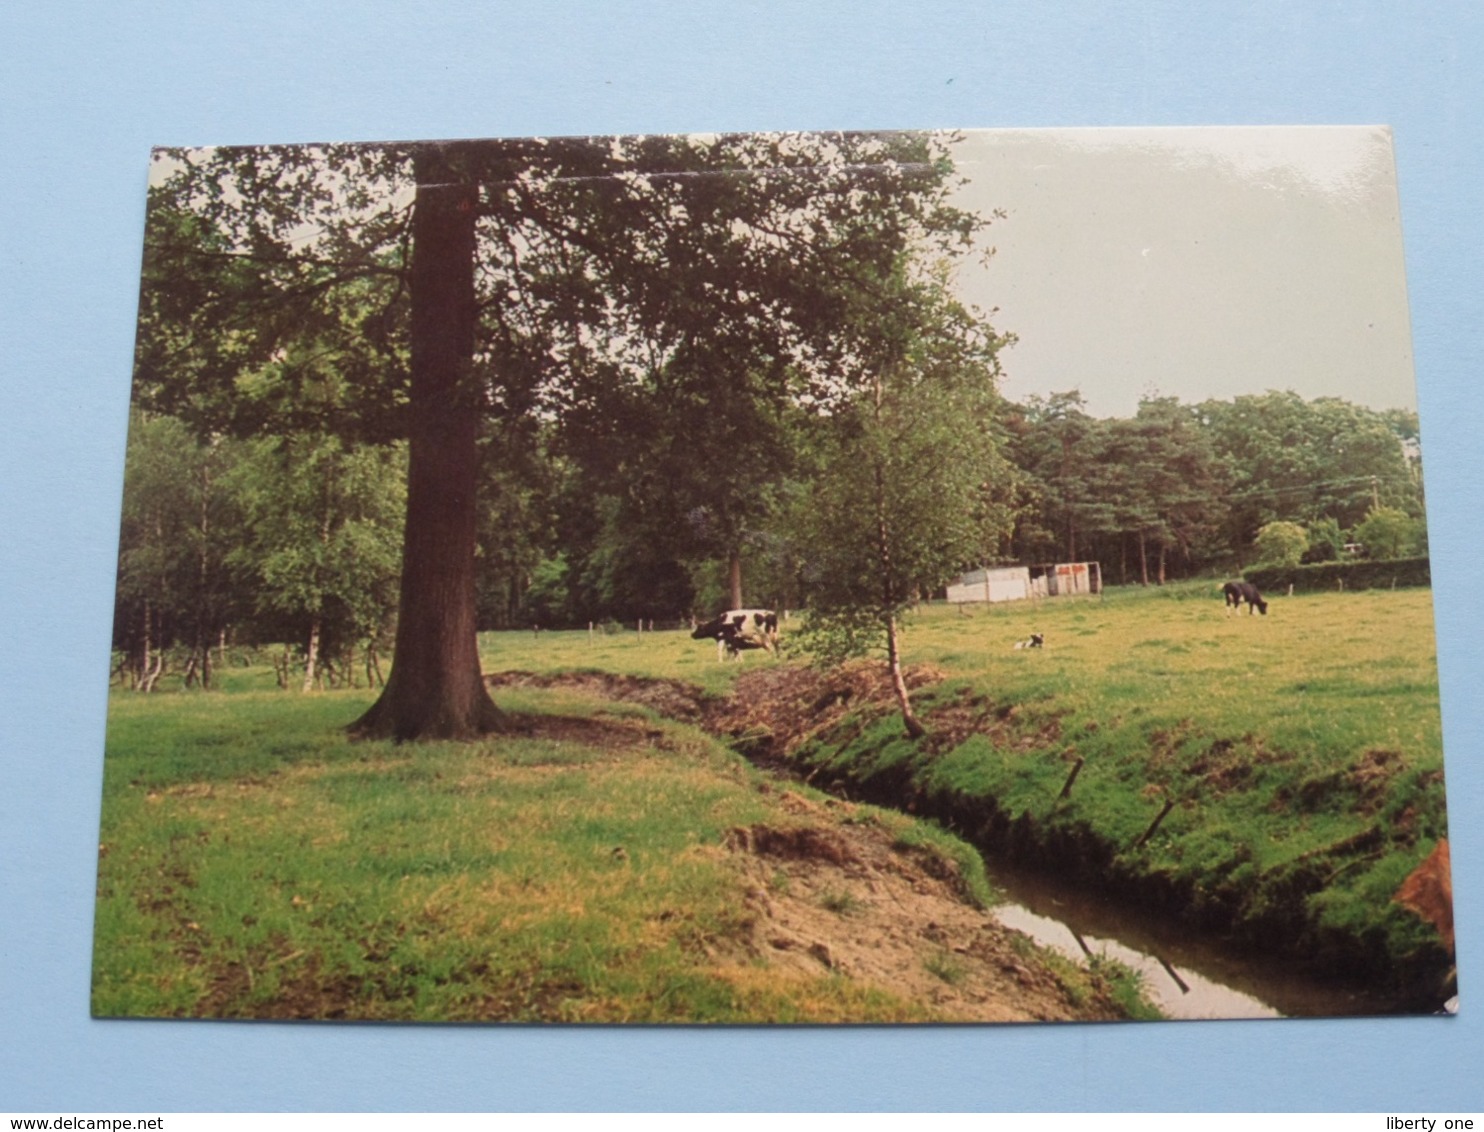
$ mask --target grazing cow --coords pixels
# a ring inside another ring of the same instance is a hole
[[[692,634],[693,639],[715,639],[718,644],[718,660],[723,661],[733,658],[740,659],[743,650],[762,649],[777,655],[778,645],[778,618],[774,611],[761,609],[746,609],[728,611],[696,627]]]
[[[1264,601],[1256,586],[1246,582],[1227,582],[1223,587],[1225,608],[1228,615],[1234,612],[1239,612],[1241,604],[1245,602],[1248,607],[1249,615],[1256,613],[1266,614],[1268,602]]]
[[[1024,640],[1015,642],[1013,648],[1017,650],[1021,649],[1040,648],[1044,647],[1044,635],[1036,633]]]

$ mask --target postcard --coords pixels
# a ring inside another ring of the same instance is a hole
[[[94,1016],[500,1023],[957,1023],[1449,1014],[1458,998],[1427,524],[1392,138],[1378,126],[623,136],[159,149],[152,157],[115,606],[92,981]]]

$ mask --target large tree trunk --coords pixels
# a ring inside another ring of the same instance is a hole
[[[429,146],[415,153],[417,188],[414,206],[411,275],[411,378],[408,494],[399,613],[391,674],[378,701],[349,729],[357,736],[402,739],[470,739],[499,728],[504,720],[483,684],[477,649],[475,605],[477,442],[480,401],[471,376],[476,312],[474,286],[476,186],[463,182],[444,148]]]

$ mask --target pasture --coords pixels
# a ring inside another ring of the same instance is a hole
[[[993,925],[975,908],[990,897],[979,858],[958,839],[896,813],[829,800],[806,788],[780,788],[709,736],[636,707],[557,690],[503,690],[501,698],[520,731],[476,744],[348,742],[339,730],[367,704],[367,692],[294,694],[258,688],[272,673],[240,669],[226,691],[114,696],[106,760],[92,995],[94,1015],[455,1021],[730,1022],[912,1021],[1150,1016],[1132,979],[1110,966],[1081,971]],[[919,937],[921,923],[939,923],[949,936]]]
[[[281,692],[267,667],[225,667],[216,692],[114,693],[105,767],[93,1000],[96,1015],[693,1021],[901,1020],[966,1017],[954,1003],[852,979],[826,967],[769,967],[742,943],[756,932],[758,886],[783,901],[789,875],[739,872],[732,831],[817,824],[839,837],[876,829],[889,844],[949,861],[955,886],[987,897],[981,864],[961,842],[907,817],[774,783],[704,731],[637,704],[604,702],[579,689],[497,687],[496,698],[525,732],[475,744],[348,742],[339,730],[369,704],[370,691]],[[866,704],[810,735],[810,705],[773,726],[802,737],[786,756],[854,797],[941,814],[972,838],[981,833],[964,815],[997,815],[1085,880],[1158,881],[1193,918],[1290,932],[1274,948],[1370,957],[1373,969],[1437,956],[1431,928],[1390,902],[1391,893],[1446,829],[1429,591],[1274,597],[1268,617],[1226,616],[1210,583],[972,610],[928,606],[909,622],[904,646],[931,739],[910,745],[887,703]],[[485,672],[600,672],[684,681],[717,699],[765,679],[783,688],[802,675],[798,658],[718,664],[715,646],[680,632],[593,634],[581,631],[482,635]],[[1075,1000],[1103,1010],[1116,978],[1050,965],[1058,1010]],[[858,917],[866,897],[795,878],[792,900],[807,892],[816,918]],[[915,961],[946,994],[964,977],[959,959],[942,954]],[[1156,835],[1132,847],[1167,801],[1172,803]],[[1077,758],[1085,763],[1068,798],[1057,797]],[[1034,631],[1045,635],[1045,649],[1011,648]]]
[[[906,624],[904,662],[937,666],[951,679],[970,679],[999,701],[1028,708],[1054,704],[1057,712],[1095,720],[1111,730],[1129,722],[1259,736],[1270,746],[1308,753],[1320,761],[1368,746],[1399,747],[1433,766],[1441,765],[1441,740],[1431,592],[1425,589],[1273,597],[1269,616],[1225,615],[1219,589],[1210,582],[1188,582],[1151,590],[1110,588],[1106,596],[956,607],[936,603],[920,609]],[[714,694],[724,694],[738,676],[773,663],[759,652],[719,665],[714,644],[690,640],[687,631],[604,633],[562,632],[481,634],[484,671],[589,669],[689,681]],[[1035,632],[1047,637],[1044,650],[1013,650],[1013,644]],[[790,629],[798,616],[782,627],[786,656]]]
[[[937,712],[947,733],[931,752],[910,749],[885,715],[842,744],[830,737],[797,751],[801,767],[873,800],[906,791],[921,812],[936,814],[971,836],[1095,884],[1118,887],[1190,924],[1233,935],[1248,946],[1319,960],[1331,969],[1397,985],[1427,1001],[1450,966],[1434,928],[1392,901],[1397,888],[1446,833],[1440,717],[1430,590],[1270,597],[1269,616],[1225,615],[1211,587],[1193,584],[1150,594],[1124,594],[1037,609],[1001,608],[966,617],[938,608],[920,622],[921,654],[949,675],[920,696],[928,720]],[[1046,649],[1012,651],[1012,640],[1043,632]]]
[[[855,797],[935,815],[966,836],[1097,885],[1115,884],[1181,920],[1257,947],[1312,958],[1370,980],[1426,984],[1450,965],[1433,927],[1391,901],[1399,885],[1447,832],[1431,590],[1271,595],[1269,615],[1226,614],[1217,584],[1192,581],[1156,589],[1113,589],[1105,597],[920,609],[904,633],[904,659],[931,672],[913,696],[933,736],[923,744],[909,743],[888,704],[870,704],[833,723],[814,716],[805,702],[753,721],[753,733],[770,730],[801,773]],[[589,641],[586,634],[486,637],[486,670],[590,667],[692,680],[714,691],[774,670],[766,657],[720,666],[710,649],[679,634],[628,634]],[[1013,649],[1033,632],[1046,637],[1043,649]]]

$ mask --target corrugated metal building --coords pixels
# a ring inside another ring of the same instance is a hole
[[[975,570],[962,575],[958,583],[947,586],[947,599],[950,603],[991,602],[1022,600],[1031,595],[1031,580],[1029,567],[1009,567],[1003,568]]]
[[[1030,567],[1032,590],[1039,596],[1069,596],[1079,594],[1100,594],[1102,588],[1099,562],[1078,562]]]
[[[1023,567],[1006,567],[974,570],[963,574],[957,582],[947,586],[947,599],[949,603],[996,602],[1022,600],[1033,597],[1048,597],[1101,593],[1100,565],[1095,562],[1081,562]]]

